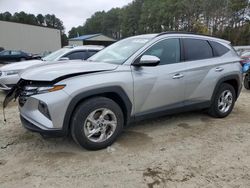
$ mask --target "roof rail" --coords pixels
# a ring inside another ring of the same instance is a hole
[[[163,32],[158,34],[156,37],[168,34],[187,34],[200,36],[209,37],[216,39],[229,44],[230,43],[231,43],[230,41],[223,39],[213,36],[204,34],[199,34],[191,32],[179,31],[166,31],[168,32]]]
[[[198,34],[193,32],[179,31],[166,31],[168,32],[163,32],[158,34],[157,37],[162,35],[169,34],[185,34],[198,35],[203,36],[212,37],[214,36],[202,34]]]

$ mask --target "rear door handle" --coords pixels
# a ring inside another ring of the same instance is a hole
[[[179,73],[177,75],[176,73],[173,77],[173,79],[180,79],[184,77],[185,76]]]
[[[214,70],[217,72],[222,72],[224,69],[225,68],[219,67],[218,67]]]

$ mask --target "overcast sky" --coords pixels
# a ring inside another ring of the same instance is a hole
[[[8,11],[13,14],[13,13],[23,11],[27,13],[31,13],[36,15],[40,13],[44,15],[47,14],[54,14],[63,21],[64,25],[66,28],[66,34],[74,26],[82,25],[85,21],[88,18],[97,11],[108,10],[115,7],[121,7],[133,1],[131,0],[0,0],[0,12]]]

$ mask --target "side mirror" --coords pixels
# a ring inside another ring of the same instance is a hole
[[[67,57],[63,57],[58,60],[60,61],[66,61],[71,60]]]
[[[134,66],[156,66],[160,63],[160,59],[158,57],[150,55],[143,55],[141,58],[133,63]]]

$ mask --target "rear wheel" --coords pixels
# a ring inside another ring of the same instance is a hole
[[[248,90],[250,90],[250,83],[249,78],[249,74],[246,74],[244,78],[244,87]]]
[[[212,102],[212,104],[208,112],[211,116],[219,118],[223,118],[229,115],[231,112],[234,106],[236,99],[236,94],[235,90],[230,84],[224,83],[222,84],[221,84],[220,88],[215,95],[214,99]]]
[[[79,105],[76,109],[72,118],[71,129],[71,134],[76,143],[87,149],[92,150],[96,150],[105,148],[111,145],[116,139],[122,131],[124,122],[122,110],[117,103],[110,99],[102,97],[95,97],[84,102]]]

